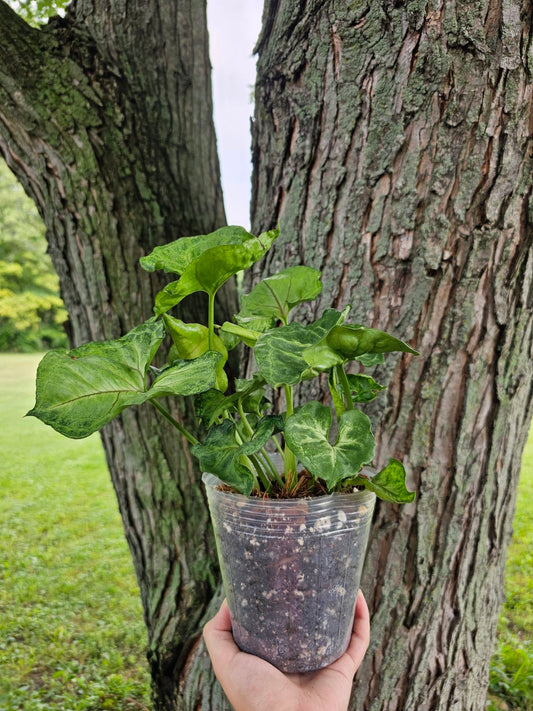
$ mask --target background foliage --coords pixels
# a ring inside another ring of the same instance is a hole
[[[0,351],[14,351],[25,352],[68,345],[62,325],[67,318],[59,292],[59,283],[46,250],[44,227],[34,205],[4,163],[0,161]]]
[[[8,4],[20,15],[28,22],[35,25],[46,22],[47,18],[57,14],[63,14],[65,7],[69,4],[70,0],[8,0]]]

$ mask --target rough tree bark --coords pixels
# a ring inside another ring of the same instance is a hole
[[[359,671],[351,708],[377,711],[476,710],[484,709],[489,665],[500,602],[506,549],[510,538],[520,460],[532,416],[533,232],[531,127],[533,116],[531,72],[533,68],[532,5],[527,0],[406,2],[379,1],[346,3],[342,0],[268,0],[260,39],[254,137],[253,228],[262,230],[282,221],[284,240],[269,258],[271,262],[308,264],[324,271],[326,287],[320,306],[353,304],[353,320],[385,329],[416,345],[422,356],[390,359],[387,407],[378,431],[378,461],[394,456],[407,461],[418,502],[401,508],[380,504],[374,521],[363,584],[372,609],[372,644],[363,668]]]
[[[138,258],[159,244],[182,235],[208,233],[225,223],[213,124],[205,3],[183,0],[178,3],[74,0],[64,21],[57,18],[40,30],[32,29],[0,1],[0,153],[35,201],[46,226],[50,253],[60,277],[62,295],[69,313],[70,340],[73,346],[91,340],[118,337],[151,314],[154,294],[162,285],[138,268]],[[140,587],[148,633],[148,651],[157,709],[184,708],[180,701],[182,672],[218,585],[213,543],[201,487],[190,485],[199,475],[186,446],[162,420],[146,408],[128,412],[103,432],[105,449]],[[227,311],[234,313],[234,292],[227,291]],[[189,305],[193,321],[198,304]],[[190,420],[189,412],[173,413]]]

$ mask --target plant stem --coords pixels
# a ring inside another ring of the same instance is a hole
[[[209,293],[208,298],[208,346],[209,350],[214,350],[214,331],[215,293]]]
[[[243,459],[249,464],[249,468],[252,474],[254,481],[254,489],[259,492],[260,488],[256,473],[259,473],[261,476],[261,469],[257,467],[257,463],[252,460],[254,459],[246,455],[243,455]]]
[[[149,400],[152,404],[191,444],[199,444],[198,440],[189,432],[174,418],[170,414],[160,403],[154,400]]]
[[[348,379],[346,373],[342,364],[336,366],[338,376],[345,396],[346,406],[348,410],[354,409],[354,405],[350,387]]]
[[[294,413],[293,400],[293,390],[292,386],[288,385],[283,385],[284,389],[286,401],[286,407],[287,417]]]
[[[261,480],[266,491],[270,491],[272,485],[270,480],[264,471],[258,459],[255,455],[249,455],[249,458],[256,470],[258,475]]]
[[[283,488],[283,482],[276,468],[264,447],[260,451],[263,457],[265,464],[273,477]],[[241,419],[241,422],[247,435],[251,438],[253,435],[253,430],[249,423],[243,408],[242,402],[240,399],[237,404],[238,411]],[[250,457],[250,458],[260,475],[262,480],[265,485],[265,479],[268,483],[268,490],[271,486],[270,476],[267,473],[263,471],[259,460],[255,456],[254,458]]]
[[[278,439],[276,436],[272,436],[272,440],[274,441],[275,446],[282,458],[284,458],[284,452]]]
[[[269,455],[265,448],[262,448],[260,451],[271,473],[278,484],[283,488],[284,483]],[[273,439],[277,442],[274,436]]]
[[[253,430],[248,421],[245,414],[243,409],[242,400],[238,400],[237,405],[238,411],[245,431],[247,435],[251,438],[253,435]]]
[[[261,463],[254,454],[243,454],[242,457],[247,463],[254,478],[254,489],[261,491],[257,477],[261,480],[266,490],[269,491],[271,486],[270,481],[263,470]],[[253,431],[246,417],[242,417],[239,422],[235,422],[235,439],[237,440],[237,444],[244,444],[246,437],[250,436],[247,430]],[[244,430],[246,434],[245,434],[240,430]]]
[[[293,452],[292,452],[285,443],[284,454],[284,471],[286,483],[289,489],[291,490],[297,485],[297,467],[296,458]],[[287,417],[293,414],[294,410],[293,401],[293,388],[289,385],[285,385],[284,388],[286,400],[286,407]]]
[[[297,480],[297,468],[296,457],[286,444],[285,445],[283,453],[285,479],[287,485],[290,491],[296,486]],[[286,409],[287,417],[293,414],[294,410],[293,397],[293,387],[290,385],[284,385],[284,389],[286,402]],[[288,326],[288,314],[282,313],[281,319],[284,325]]]
[[[260,488],[256,474],[259,474],[261,479],[262,470],[257,461],[251,456],[246,455],[242,455],[243,460],[245,461],[252,474],[254,481],[254,489],[260,492]],[[236,440],[238,444],[242,445],[244,441],[238,425],[241,423],[236,423],[235,436]]]

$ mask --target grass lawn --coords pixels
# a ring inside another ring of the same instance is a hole
[[[520,711],[533,711],[533,428],[524,452],[514,522],[514,534],[508,553],[505,584],[506,590],[506,600],[501,613],[498,634],[498,649],[492,660],[490,686],[490,700],[488,711],[495,711],[501,709],[516,709]]]
[[[149,707],[149,678],[144,656],[145,634],[137,586],[98,435],[79,441],[68,440],[33,418],[22,417],[33,404],[35,370],[40,356],[0,354],[0,445],[3,459],[0,475],[0,711],[141,711]],[[501,615],[497,653],[492,662],[490,695],[487,710],[514,709],[533,711],[533,488],[533,436],[525,452],[514,527],[515,533],[508,557],[506,581],[507,600]]]
[[[63,710],[67,711],[96,710],[137,711],[148,707],[149,682],[144,653],[145,633],[136,581],[98,435],[79,441],[68,440],[33,418],[22,418],[34,401],[34,373],[40,356],[0,354],[0,447],[3,459],[0,474],[0,707],[4,711]]]

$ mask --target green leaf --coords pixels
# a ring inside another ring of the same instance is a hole
[[[352,403],[364,403],[372,401],[386,387],[378,384],[372,377],[365,374],[346,374],[346,380],[351,395]],[[328,380],[328,384],[333,404],[337,417],[340,417],[346,408],[344,388],[340,380],[337,368],[332,368],[329,374]]]
[[[233,333],[224,331],[222,327],[214,325],[218,330],[218,335],[224,344],[227,350],[229,351],[233,349],[241,343],[241,339]]]
[[[183,276],[180,280],[169,283],[156,295],[154,309],[156,315],[164,314],[169,310],[180,303],[187,296],[200,290],[194,274],[192,270]]]
[[[156,397],[169,396],[185,396],[194,395],[208,390],[218,383],[220,364],[224,357],[217,351],[208,351],[195,359],[180,361],[163,371],[154,381],[151,387],[146,393],[146,400]]]
[[[364,374],[346,374],[354,402],[361,403],[371,402],[382,390],[386,389],[386,386],[379,385],[371,376]]]
[[[228,352],[222,340],[215,333],[213,337],[212,349],[209,346],[209,330],[205,325],[194,323],[186,323],[167,314],[164,315],[163,320],[168,331],[172,338],[179,359],[189,360],[196,358],[210,350],[217,351],[223,356],[219,361],[217,372],[217,379],[215,387],[225,393],[228,386],[228,380],[224,368],[228,356]]]
[[[185,266],[180,280],[167,285],[156,297],[155,312],[159,315],[177,305],[187,296],[198,291],[202,291],[213,296],[227,280],[238,272],[247,268],[263,257],[279,234],[279,230],[274,230],[255,237],[251,235],[246,239],[234,244],[223,244],[211,247],[203,251]]]
[[[256,373],[251,380],[236,380],[236,392],[229,396],[226,396],[216,391],[212,390],[199,394],[195,400],[195,410],[205,426],[209,427],[222,415],[226,412],[237,412],[237,404],[241,399],[246,412],[255,412],[259,414],[255,409],[247,409],[247,407],[251,408],[255,408],[254,402],[254,398],[263,397],[265,386],[264,380]]]
[[[321,341],[305,349],[302,353],[302,357],[310,368],[318,372],[324,372],[344,363],[344,358],[330,348],[324,339]]]
[[[201,324],[195,323],[187,323],[166,314],[163,318],[164,324],[174,343],[178,357],[185,360],[189,360],[197,357],[209,350],[209,331],[207,327]],[[227,359],[227,350],[219,338],[215,334],[214,339],[214,347],[210,350],[215,350],[219,352]]]
[[[382,331],[353,324],[345,324],[334,327],[328,334],[326,340],[328,346],[346,360],[351,360],[364,354],[368,353],[407,352],[416,355],[419,354],[406,343]]]
[[[162,322],[152,319],[117,340],[91,343],[66,353],[50,352],[41,361],[37,373],[37,394],[35,407],[27,414],[37,417],[64,435],[73,438],[83,438],[102,428],[127,407],[144,403],[153,398],[168,395],[191,395],[212,387],[216,380],[218,364],[222,357],[220,353],[210,351],[195,360],[181,362],[164,370],[148,390],[146,382],[147,371],[164,336],[164,327]]]
[[[395,503],[408,503],[413,501],[416,495],[415,492],[409,492],[406,486],[406,473],[402,463],[395,459],[391,459],[386,467],[378,473],[371,477],[360,474],[355,482],[374,492],[382,500]]]
[[[195,413],[206,428],[211,427],[215,421],[225,410],[232,411],[236,411],[236,407],[232,403],[229,398],[217,389],[212,388],[208,390],[200,393],[195,397],[194,404]]]
[[[284,427],[284,417],[280,415],[268,415],[259,420],[253,435],[249,440],[241,445],[239,452],[240,454],[253,455],[263,448],[273,434],[283,431]]]
[[[245,413],[250,414],[254,414],[261,418],[264,410],[271,404],[265,396],[265,384],[263,379],[256,373],[252,380],[236,379],[235,383],[235,387]]]
[[[204,443],[194,445],[191,451],[199,460],[202,471],[215,474],[225,483],[231,486],[241,493],[249,495],[254,485],[254,477],[250,470],[243,462],[248,457],[258,452],[275,432],[283,431],[283,416],[266,416],[260,420],[252,437],[247,441],[241,444],[236,441],[236,424],[227,419],[211,428]]]
[[[306,350],[302,355],[310,367],[323,371],[350,360],[356,360],[368,366],[384,362],[383,353],[395,351],[407,352],[419,355],[408,344],[382,331],[351,324],[339,324],[330,330],[322,340]]]
[[[303,360],[302,353],[313,339],[312,334],[302,325],[295,323],[268,332],[258,338],[254,352],[259,372],[270,385],[276,388],[282,385],[290,385],[298,383],[305,379],[307,373],[310,369],[307,363]]]
[[[250,469],[239,461],[241,445],[236,441],[236,425],[230,420],[224,420],[224,422],[211,428],[203,444],[195,444],[190,451],[198,458],[202,471],[212,473],[219,477],[223,482],[231,486],[237,491],[246,495],[250,494],[254,485],[254,477]]]
[[[47,353],[38,367],[36,389],[36,404],[28,414],[39,418],[62,434],[72,438],[83,438],[100,429],[128,406],[143,403],[146,399],[146,373],[165,334],[163,324],[155,319],[151,319],[117,340],[91,343],[66,353],[52,352]]]
[[[255,330],[264,332],[275,326],[279,320],[286,324],[290,310],[300,303],[314,299],[321,291],[322,287],[319,270],[304,266],[297,266],[287,268],[278,273],[263,280],[256,285],[250,294],[242,297],[242,307],[239,313],[235,318],[240,325]]]
[[[366,367],[371,367],[377,365],[383,364],[385,361],[384,355],[380,353],[367,353],[369,354],[364,354],[353,359],[359,362]]]
[[[336,442],[332,445],[329,440],[332,421],[332,415],[330,409],[315,401],[311,401],[304,406],[299,408],[286,420],[284,434],[288,446],[314,477],[324,480],[329,490],[333,489],[342,480],[354,476],[364,464],[368,463],[374,456],[375,443],[368,417],[357,409],[345,411],[339,419]]]
[[[210,234],[180,238],[168,244],[156,247],[150,254],[145,256],[140,259],[141,266],[147,271],[152,272],[159,270],[163,270],[181,275],[185,272],[188,266],[206,251],[214,247],[225,245],[239,245],[254,237],[242,227],[236,226],[229,226],[221,228]]]
[[[219,330],[219,334],[229,334],[238,338],[248,346],[254,348],[258,339],[262,332],[252,330],[230,322],[225,322]]]
[[[328,363],[324,364],[316,363],[311,366],[304,358],[304,354],[313,346],[323,340],[329,331],[344,320],[347,310],[340,312],[333,309],[327,309],[317,321],[305,327],[297,323],[273,329],[263,334],[258,338],[254,352],[259,372],[272,387],[278,387],[282,385],[294,385],[306,379],[311,378],[332,366]]]

